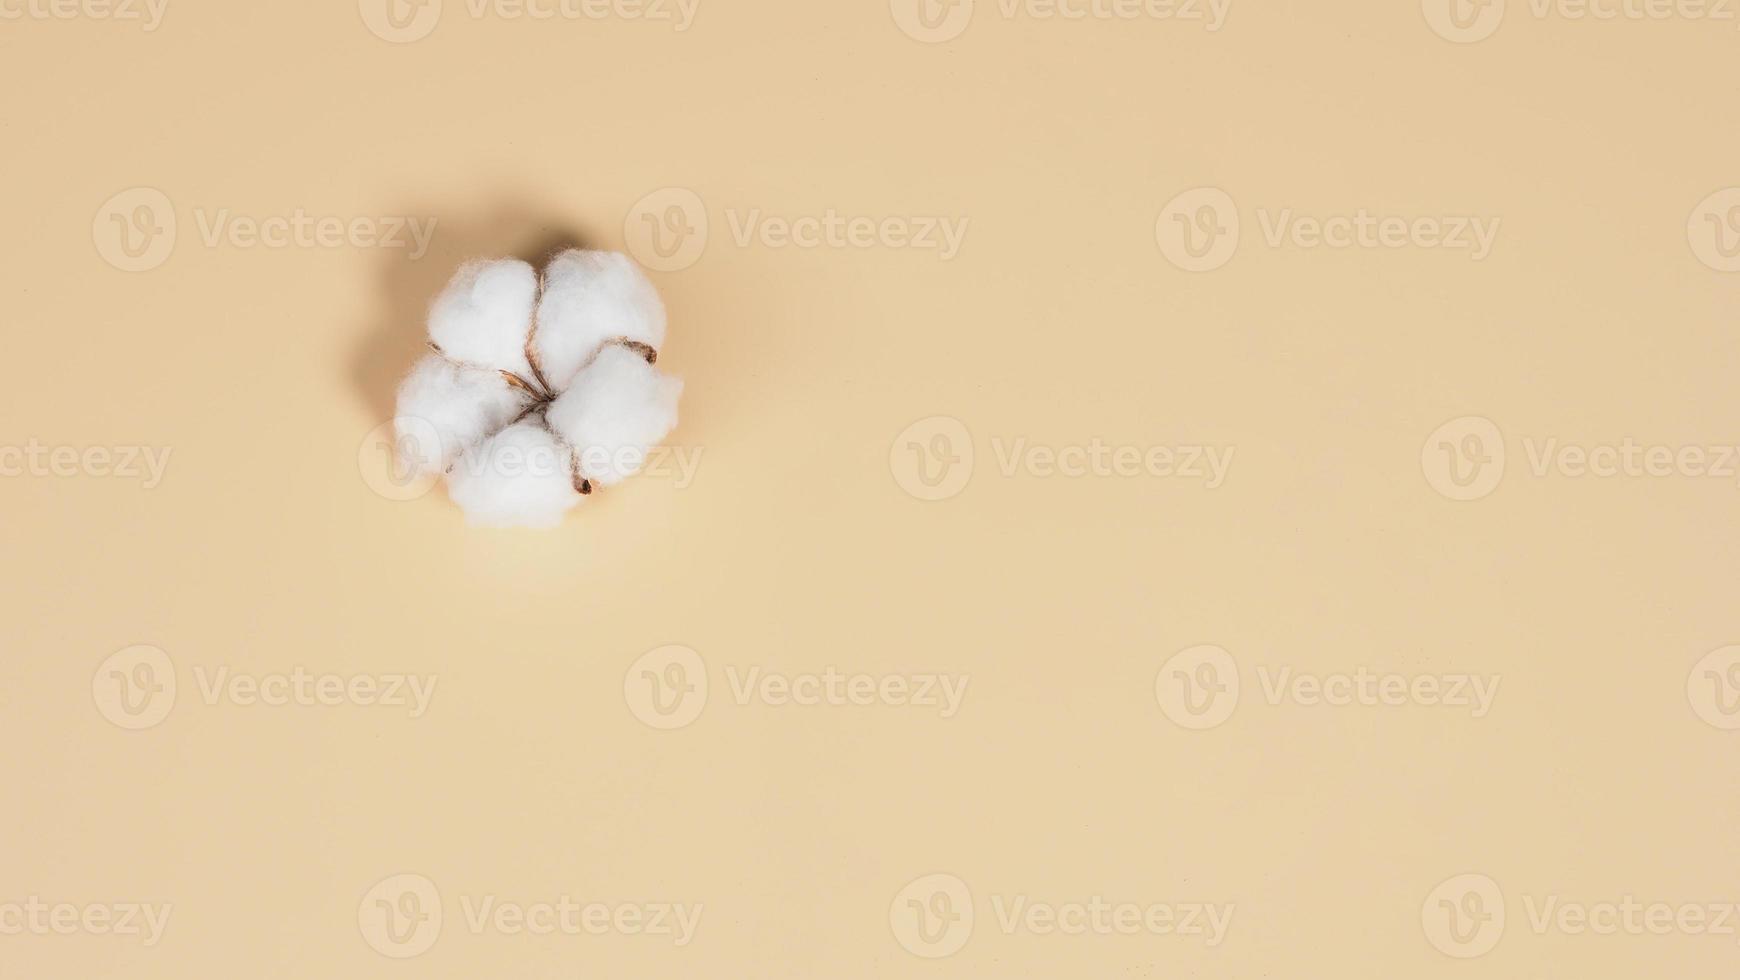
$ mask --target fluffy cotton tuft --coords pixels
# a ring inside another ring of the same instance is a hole
[[[573,454],[540,422],[529,419],[511,425],[464,454],[449,473],[449,493],[473,525],[488,527],[552,527],[558,525],[566,512],[581,500],[573,476]]]
[[[538,275],[530,264],[518,260],[472,261],[463,265],[431,307],[428,326],[430,339],[450,359],[476,366],[510,371],[524,378],[532,374],[525,354],[533,310],[538,298]]]
[[[613,485],[641,470],[648,450],[662,440],[677,424],[677,405],[683,382],[662,374],[637,351],[612,343],[600,350],[594,360],[577,374],[568,390],[551,404],[546,414],[549,425],[570,445],[577,448],[579,469],[584,477],[602,486]]]
[[[399,388],[395,436],[400,456],[416,474],[441,473],[465,450],[511,422],[528,405],[528,396],[513,386],[498,371],[460,366],[432,353],[421,358]]]
[[[577,371],[608,341],[619,338],[641,343],[657,351],[663,345],[666,327],[665,309],[652,284],[628,256],[618,253],[571,249],[556,256],[545,269],[533,346],[549,382],[558,388],[566,388]]]
[[[399,388],[396,427],[401,456],[420,473],[446,472],[451,496],[473,525],[552,527],[594,486],[611,486],[643,468],[648,450],[674,429],[682,384],[652,366],[665,334],[665,313],[652,285],[625,255],[571,250],[558,255],[541,279],[529,264],[513,260],[467,263],[431,307],[428,326],[433,353],[420,360]]]

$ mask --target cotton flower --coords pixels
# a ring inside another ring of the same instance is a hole
[[[553,258],[541,276],[528,263],[509,259],[466,263],[432,304],[428,318],[429,350],[400,385],[395,427],[401,459],[416,474],[446,474],[450,495],[472,523],[483,526],[551,527],[596,486],[611,486],[642,469],[648,453],[675,427],[682,384],[655,367],[666,329],[665,311],[652,285],[629,257],[616,253],[568,250]]]

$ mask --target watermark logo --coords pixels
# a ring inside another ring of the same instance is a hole
[[[1465,959],[1480,957],[1491,951],[1502,938],[1505,927],[1505,898],[1494,880],[1482,874],[1462,874],[1445,880],[1430,892],[1422,905],[1421,922],[1427,940],[1434,948],[1451,957]]]
[[[1526,16],[1538,21],[1559,20],[1569,22],[1663,22],[1673,20],[1692,22],[1728,23],[1737,19],[1732,0],[1528,0],[1514,8],[1519,16]],[[1499,28],[1506,15],[1506,0],[1422,0],[1422,8],[1428,23],[1439,36],[1456,43],[1474,43],[1491,37]]]
[[[1318,215],[1301,213],[1290,207],[1277,208],[1259,207],[1255,212],[1262,243],[1269,249],[1392,250],[1412,249],[1466,253],[1477,263],[1491,256],[1503,219],[1461,214],[1418,215],[1382,214],[1363,207],[1344,212]],[[1241,243],[1242,219],[1235,201],[1219,188],[1196,188],[1176,196],[1161,211],[1155,223],[1156,240],[1164,256],[1178,268],[1192,272],[1209,272],[1230,263]]]
[[[127,730],[141,730],[159,725],[168,715],[176,702],[177,678],[174,665],[166,652],[154,646],[134,645],[112,654],[99,665],[92,678],[93,700],[100,713],[113,724]]]
[[[191,669],[200,703],[210,707],[226,703],[238,707],[308,708],[377,707],[405,709],[411,719],[420,718],[429,710],[439,677],[398,673],[345,675],[313,672],[298,666],[286,672],[258,674],[233,672],[229,666],[209,667],[197,664]],[[99,666],[92,679],[93,699],[100,713],[118,726],[135,731],[161,724],[175,705],[178,692],[177,669],[168,654],[155,646],[137,645],[116,652]]]
[[[1216,490],[1225,484],[1237,447],[1196,444],[1120,444],[1096,437],[1087,440],[1047,444],[999,434],[990,437],[989,444],[997,475],[1004,479],[1126,479],[1149,478],[1200,482],[1207,490]],[[952,417],[934,416],[912,424],[896,436],[890,448],[890,469],[896,483],[913,498],[926,501],[946,500],[961,493],[973,477],[975,457],[974,439],[964,424]]]
[[[948,957],[959,951],[971,937],[974,925],[974,903],[970,890],[960,878],[945,872],[920,876],[900,890],[889,906],[889,920],[893,934],[901,947],[919,958],[933,959]]]
[[[406,216],[360,216],[314,215],[300,207],[287,214],[263,216],[237,215],[228,208],[197,207],[192,211],[201,244],[206,248],[265,249],[407,249],[413,262],[427,254],[438,220]],[[175,207],[164,193],[154,188],[140,187],[120,192],[103,203],[93,220],[92,236],[98,254],[113,267],[128,272],[145,272],[161,266],[170,256],[177,243],[178,220]]]
[[[1426,20],[1434,32],[1446,40],[1460,44],[1474,43],[1486,39],[1499,29],[1506,13],[1506,0],[1422,0],[1422,10]]]
[[[1727,731],[1740,730],[1740,645],[1730,645],[1711,652],[1694,664],[1687,678],[1687,695],[1692,708],[1699,718],[1716,728]]]
[[[1165,257],[1178,268],[1192,272],[1212,271],[1225,265],[1234,257],[1239,245],[1241,233],[1240,217],[1236,204],[1226,191],[1211,187],[1199,187],[1179,194],[1166,204],[1157,218],[1155,228],[1156,241]]]
[[[954,497],[966,488],[972,477],[974,465],[974,449],[971,434],[959,419],[945,416],[934,416],[912,423],[896,437],[890,449],[890,470],[897,484],[912,497],[924,501],[940,501]]]
[[[442,900],[434,882],[421,874],[401,873],[384,879],[365,892],[358,906],[357,918],[360,931],[366,943],[381,955],[395,959],[408,959],[422,954],[432,947],[440,936],[443,922]]]
[[[1504,476],[1506,461],[1505,443],[1502,433],[1490,419],[1477,416],[1465,416],[1445,423],[1428,436],[1421,450],[1421,467],[1426,480],[1441,495],[1455,501],[1472,501],[1486,497],[1498,487]]]
[[[1550,436],[1525,435],[1520,438],[1522,453],[1515,457],[1526,462],[1526,474],[1534,479],[1657,480],[1727,480],[1740,487],[1740,444],[1709,442],[1645,442],[1628,435],[1615,440],[1574,442]],[[1428,437],[1421,450],[1422,471],[1433,488],[1449,499],[1464,501],[1480,499],[1492,493],[1506,475],[1506,440],[1496,425],[1484,417],[1469,416],[1447,422]]]
[[[970,25],[973,16],[974,0],[889,0],[890,8],[895,23],[907,36],[924,43],[942,43],[959,37]]]
[[[1240,676],[1236,662],[1225,649],[1212,645],[1197,645],[1176,653],[1162,665],[1155,678],[1154,689],[1156,699],[1166,716],[1181,727],[1192,730],[1207,730],[1221,725],[1231,717],[1238,704],[1240,696]]]
[[[705,664],[696,650],[680,645],[667,645],[648,651],[631,664],[624,677],[624,699],[634,716],[652,728],[663,730],[680,729],[694,722],[705,708],[709,691],[709,681]]]
[[[1692,212],[1688,220],[1687,230],[1688,240],[1696,257],[1708,267],[1721,272],[1740,272],[1740,187],[1730,187],[1718,191],[1705,198]]]
[[[1431,708],[1468,709],[1473,719],[1485,718],[1492,709],[1502,681],[1502,675],[1463,673],[1404,673],[1375,670],[1362,665],[1348,671],[1306,672],[1287,664],[1258,663],[1254,669],[1262,701],[1273,708],[1286,704],[1309,708],[1382,708],[1416,706]],[[1242,688],[1240,665],[1224,648],[1204,644],[1181,651],[1164,663],[1155,679],[1155,696],[1167,717],[1186,729],[1205,730],[1226,723],[1239,703]]]
[[[738,248],[863,250],[878,248],[936,253],[942,261],[952,261],[961,251],[971,218],[928,215],[848,215],[830,207],[818,213],[791,215],[772,214],[759,207],[729,207],[722,210],[732,245]],[[663,188],[642,198],[630,210],[624,222],[624,237],[630,251],[643,265],[661,271],[680,271],[698,262],[708,243],[711,219],[705,202],[694,191],[684,188]]]
[[[1627,891],[1615,899],[1589,900],[1550,892],[1526,891],[1519,895],[1524,917],[1514,920],[1535,936],[1725,937],[1731,939],[1740,931],[1740,903],[1729,901],[1646,901]],[[1488,954],[1499,943],[1507,929],[1507,899],[1493,880],[1482,874],[1463,874],[1446,880],[1430,893],[1422,906],[1422,925],[1430,945],[1449,956],[1467,960]]]
[[[101,205],[93,219],[92,236],[98,254],[114,268],[128,272],[142,272],[154,269],[166,262],[175,248],[177,231],[175,210],[172,202],[161,190],[149,187],[136,187],[116,193]]]
[[[880,707],[937,710],[943,719],[952,718],[961,710],[970,682],[969,675],[934,673],[896,673],[878,674],[844,671],[830,664],[821,671],[792,673],[769,670],[760,665],[727,664],[724,668],[731,703],[739,707],[756,706],[778,709]],[[709,670],[700,655],[686,646],[665,646],[642,655],[630,667],[624,678],[624,698],[632,714],[651,727],[667,730],[688,726],[702,713],[709,696]]]
[[[420,448],[441,446],[443,441],[437,428],[425,419],[409,416],[402,416],[377,426],[366,434],[358,450],[358,467],[365,484],[378,495],[391,501],[404,502],[419,499],[427,494],[440,479],[440,474],[414,464],[413,460]]]
[[[709,218],[705,203],[694,190],[678,187],[666,187],[644,196],[631,207],[624,224],[624,236],[629,251],[645,267],[664,272],[674,272],[689,268],[699,261],[706,248],[709,235]]]
[[[993,892],[987,901],[994,918],[985,920],[1003,934],[1087,938],[1148,935],[1200,940],[1209,948],[1218,947],[1227,937],[1236,909],[1235,903],[1113,901],[1096,894],[1085,899],[1043,900],[1024,894]],[[913,955],[928,959],[944,958],[958,952],[969,940],[975,927],[975,900],[965,882],[955,876],[941,873],[919,877],[898,892],[889,907],[890,926],[898,943]]]
[[[521,901],[503,898],[493,893],[458,895],[461,917],[453,920],[472,936],[600,936],[612,934],[664,938],[681,947],[693,942],[705,908],[701,903],[580,901],[566,892],[550,900]],[[435,884],[423,875],[404,873],[385,878],[367,891],[358,906],[358,927],[366,943],[385,957],[408,960],[429,950],[441,936],[444,925],[444,902]]]
[[[390,43],[401,44],[415,42],[428,36],[439,23],[442,13],[442,0],[358,0],[359,12],[364,23],[375,36]]]

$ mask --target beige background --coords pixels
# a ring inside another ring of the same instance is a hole
[[[85,8],[13,1],[0,25],[3,383],[0,445],[169,450],[162,482],[51,465],[1,478],[0,928],[27,903],[171,903],[162,940],[27,928],[0,935],[0,977],[1450,977],[1733,976],[1736,934],[1580,935],[1530,922],[1547,902],[1738,903],[1733,656],[1703,657],[1736,642],[1737,476],[1576,476],[1529,465],[1541,445],[1735,446],[1739,287],[1698,206],[1740,179],[1734,20],[1575,20],[1513,0],[1495,34],[1464,44],[1437,35],[1418,3],[1234,3],[1220,31],[1177,19],[1046,19],[981,0],[957,36],[924,44],[897,2],[701,2],[688,29],[635,16],[535,19],[449,0],[428,36],[383,40],[356,5],[170,1],[156,30]],[[698,202],[709,233],[676,270],[654,272],[673,322],[663,362],[688,380],[676,445],[703,454],[692,482],[647,475],[591,500],[551,533],[469,531],[442,490],[396,502],[375,430],[419,344],[421,310],[463,257],[539,253],[565,240],[619,249],[676,201]],[[467,925],[466,903],[553,901],[702,905],[692,943],[646,935],[508,935]],[[1234,903],[1226,937],[1007,933],[993,903],[1059,905],[1098,897],[1131,904]],[[1328,248],[1265,241],[1264,217],[1353,215],[1499,220],[1490,257],[1440,247]],[[965,675],[959,713],[902,704],[778,706],[732,693],[746,670],[792,677]],[[1026,446],[1219,447],[1235,454],[1221,486],[1184,476],[1004,474],[999,455]],[[1346,675],[1359,670],[1405,678],[1499,675],[1489,712],[1432,703],[1333,706],[1265,696],[1274,673]],[[435,676],[426,714],[382,704],[266,705],[201,690],[219,670],[256,680],[307,674]],[[841,216],[968,221],[961,250],[739,243],[743,221]],[[438,222],[426,256],[349,239],[267,248],[202,236],[202,223],[311,216]],[[1242,236],[1224,267],[1188,273],[1167,259],[1168,202],[1199,186],[1225,190]],[[371,888],[399,873],[426,877],[445,912],[433,946],[403,961],[370,948]],[[1501,939],[1481,957],[1456,959],[1432,921],[1441,881],[1488,875],[1508,909]],[[1161,705],[1185,649],[1221,647],[1240,684],[1219,725],[1193,731]],[[1504,476],[1481,500],[1449,500],[1435,429],[1469,416],[1503,433]],[[969,938],[943,960],[899,922],[910,881],[955,875],[975,906]],[[656,730],[641,656],[670,644],[693,650],[710,688],[687,726]],[[143,643],[177,682],[155,725],[127,731],[111,655]],[[946,501],[916,500],[911,459],[942,430],[972,478]],[[164,226],[177,229],[129,273],[112,215]]]

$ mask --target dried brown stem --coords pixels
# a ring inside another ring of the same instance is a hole
[[[538,311],[541,305],[541,300],[545,285],[545,277],[541,272],[538,277],[531,321],[527,333],[524,349],[524,356],[538,384],[545,394],[546,400],[554,398],[553,390],[543,373],[535,345],[535,339],[539,324]]]
[[[500,370],[500,375],[511,385],[521,389],[540,401],[549,401],[550,397],[545,390],[535,387],[529,382],[508,370]]]

